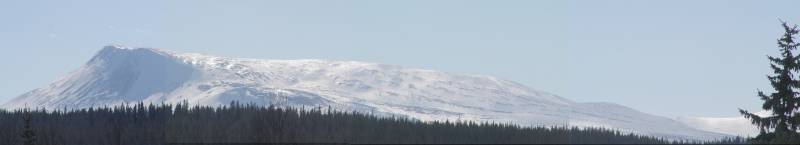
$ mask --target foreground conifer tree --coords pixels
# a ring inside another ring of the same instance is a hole
[[[800,68],[800,60],[794,53],[799,44],[795,41],[795,36],[799,33],[796,25],[791,26],[783,21],[784,35],[779,39],[777,44],[780,48],[780,55],[776,57],[768,56],[774,74],[767,76],[775,92],[768,95],[761,91],[757,92],[760,99],[764,101],[762,108],[771,112],[770,116],[759,116],[753,113],[740,109],[740,113],[746,118],[750,119],[752,123],[759,127],[761,133],[750,141],[757,144],[796,144],[800,143],[800,135],[798,135],[797,130],[800,123],[800,111],[798,108],[800,101],[800,95],[797,90],[800,89],[800,82],[795,74]]]

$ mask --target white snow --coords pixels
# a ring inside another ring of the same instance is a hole
[[[453,74],[429,70],[406,68],[399,66],[350,61],[310,60],[271,60],[228,58],[148,48],[131,48],[115,45],[105,47],[83,67],[46,86],[26,93],[3,105],[7,108],[29,107],[58,109],[63,108],[79,108],[137,102],[154,103],[174,103],[184,101],[192,104],[213,105],[225,105],[234,100],[245,103],[269,104],[287,106],[331,107],[338,110],[369,112],[380,115],[391,115],[414,118],[426,121],[437,120],[465,120],[515,123],[525,126],[599,126],[664,137],[684,139],[712,139],[727,136],[722,134],[702,131],[668,118],[647,114],[622,106],[610,103],[579,103],[552,94],[527,87],[514,82],[487,76]]]
[[[759,133],[759,129],[754,125],[747,119],[742,116],[735,117],[679,117],[675,119],[692,127],[697,128],[703,130],[727,134],[741,136],[747,136],[754,137]],[[770,112],[766,111],[761,111],[754,113],[763,117],[769,116]]]

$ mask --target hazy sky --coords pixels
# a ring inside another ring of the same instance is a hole
[[[490,75],[515,81],[577,101],[602,101],[618,103],[649,113],[667,116],[738,116],[736,108],[759,109],[760,103],[756,96],[756,89],[771,90],[765,77],[769,70],[766,55],[776,54],[775,40],[782,32],[778,19],[800,23],[797,1],[712,1],[708,0],[670,1],[419,1],[233,1],[178,1],[152,0],[121,1],[117,0],[71,1],[3,0],[0,4],[0,102],[4,102],[25,92],[45,85],[82,65],[104,45],[119,44],[135,47],[152,47],[233,57],[276,59],[303,59],[308,58],[375,62],[456,73]]]

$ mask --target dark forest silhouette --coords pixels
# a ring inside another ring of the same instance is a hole
[[[202,106],[190,106],[185,103],[176,104],[148,105],[141,104],[73,110],[58,110],[54,111],[38,110],[22,110],[8,111],[0,110],[0,142],[7,144],[22,144],[29,139],[20,136],[28,133],[25,126],[29,124],[35,134],[35,144],[42,145],[156,145],[168,143],[339,143],[362,144],[459,144],[472,143],[495,144],[522,143],[526,144],[557,143],[565,144],[605,143],[641,144],[690,143],[683,141],[670,141],[653,137],[624,133],[610,129],[562,127],[547,128],[543,127],[522,127],[512,124],[466,122],[462,121],[426,122],[405,118],[383,117],[362,113],[337,111],[324,108],[301,109],[286,107],[260,106],[249,104],[234,103],[227,106],[216,107]],[[719,141],[706,143],[740,143],[745,140],[738,138],[730,138]],[[30,115],[30,123],[26,123],[25,118]]]

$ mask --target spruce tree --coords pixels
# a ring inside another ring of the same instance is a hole
[[[800,95],[798,91],[800,88],[800,82],[794,72],[800,71],[800,58],[792,53],[796,51],[799,44],[795,41],[795,37],[798,33],[797,25],[790,26],[787,22],[783,22],[784,34],[777,40],[780,51],[780,55],[776,57],[768,56],[773,73],[767,76],[775,92],[768,94],[758,90],[758,96],[763,101],[762,109],[770,111],[771,115],[762,117],[739,108],[740,113],[746,118],[750,119],[753,124],[759,127],[761,133],[750,141],[753,143],[767,143],[771,144],[782,143],[791,143],[793,144],[800,143],[800,135],[796,132],[800,123],[800,114],[798,108],[800,100]]]
[[[23,132],[21,136],[23,139],[23,145],[35,145],[36,137],[31,125],[32,123],[32,115],[30,111],[25,110],[25,112],[23,115],[24,125]]]

